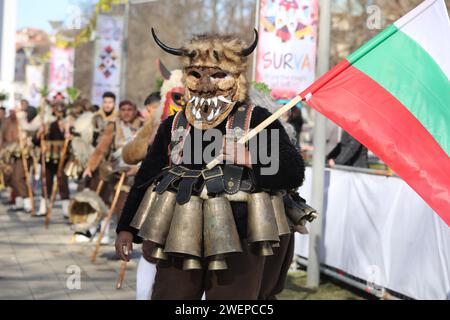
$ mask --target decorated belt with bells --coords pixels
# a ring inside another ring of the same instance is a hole
[[[251,178],[247,179],[242,179],[244,167],[232,165],[218,166],[212,169],[195,170],[179,165],[168,169],[160,178],[160,180],[155,189],[158,194],[162,194],[166,191],[176,191],[177,195],[176,199],[178,204],[184,204],[188,202],[193,195],[206,197],[219,195],[223,194],[228,195],[235,195],[241,192],[251,193],[254,188],[254,184]]]

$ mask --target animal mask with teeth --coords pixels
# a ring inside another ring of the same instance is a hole
[[[186,117],[190,124],[199,129],[205,130],[216,127],[228,117],[237,102],[244,102],[248,94],[248,82],[245,75],[247,67],[247,57],[255,50],[259,36],[255,29],[255,39],[250,47],[238,38],[234,36],[202,35],[194,37],[188,44],[181,48],[176,49],[167,46],[160,41],[152,28],[153,36],[157,44],[165,51],[171,54],[184,57],[183,79],[186,87],[185,97],[187,102],[185,110]]]

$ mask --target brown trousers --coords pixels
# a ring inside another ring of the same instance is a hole
[[[46,181],[47,193],[49,197],[51,196],[54,182],[54,178],[57,173],[58,168],[58,164],[52,163],[46,163]],[[70,196],[69,190],[68,179],[67,175],[63,172],[61,177],[57,178],[58,182],[58,187],[61,200],[68,200]],[[41,187],[44,188],[44,185]]]
[[[263,279],[258,300],[276,300],[276,295],[280,294],[284,289],[289,269],[292,263],[294,254],[295,240],[294,233],[280,237],[280,248],[273,248],[274,252],[273,256],[266,257],[264,268]]]
[[[179,258],[173,258],[166,262],[159,262],[157,266],[157,270],[153,292],[152,300],[200,300],[205,291],[207,300],[254,300],[258,299],[264,272],[265,257],[261,257],[248,246],[246,240],[242,240],[243,253],[232,255],[227,258],[228,269],[221,271],[207,271],[207,261],[204,261],[202,270],[186,271],[182,269],[183,260]]]
[[[5,176],[5,184],[11,187],[14,191],[17,197],[26,198],[28,197],[28,193],[26,180],[24,166],[23,168],[23,163],[21,158],[16,158],[18,159],[13,160],[12,169],[12,174]]]

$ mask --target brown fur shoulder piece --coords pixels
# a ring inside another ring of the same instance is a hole
[[[135,165],[142,161],[145,157],[147,153],[147,147],[153,141],[155,132],[157,128],[157,123],[152,119],[147,122],[139,131],[136,136],[134,140],[124,146],[122,152],[122,157],[125,163],[129,165]]]

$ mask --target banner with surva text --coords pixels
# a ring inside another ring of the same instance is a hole
[[[257,54],[256,75],[256,81],[266,83],[272,90],[272,97],[285,100],[291,99],[315,81],[316,48],[317,38],[318,10],[318,0],[261,0],[259,28],[259,42]]]
[[[124,22],[122,17],[117,16],[99,15],[97,25],[97,38],[95,48],[94,69],[92,95],[93,104],[101,105],[103,92],[110,91],[117,95],[117,101],[120,101],[120,91],[121,71],[122,49]]]

